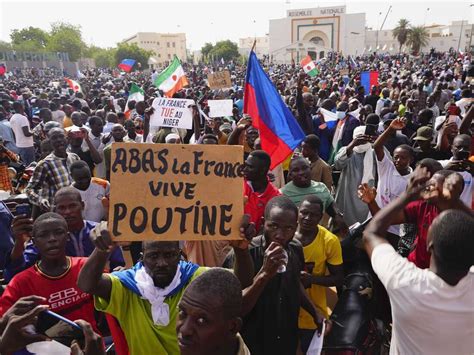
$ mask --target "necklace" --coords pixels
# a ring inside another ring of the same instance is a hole
[[[41,270],[40,264],[41,266],[41,260],[38,261],[35,266],[37,271],[43,276],[44,276],[50,279],[59,279],[65,276],[69,271],[71,267],[71,262],[70,257],[66,257],[67,262],[67,266],[65,271],[61,274],[57,276],[52,276],[48,275],[45,271]]]

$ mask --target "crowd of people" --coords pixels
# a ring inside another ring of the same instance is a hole
[[[0,262],[4,283],[0,300],[0,353],[25,353],[30,344],[52,340],[36,330],[38,315],[48,309],[76,323],[82,330],[82,340],[68,344],[74,354],[164,354],[311,354],[314,338],[328,336],[339,321],[330,315],[345,284],[343,243],[353,227],[369,220],[360,248],[365,249],[381,289],[376,293],[384,307],[377,314],[389,333],[385,350],[393,354],[471,354],[474,350],[474,205],[473,193],[474,148],[472,120],[474,116],[474,60],[464,52],[431,53],[419,56],[370,54],[353,59],[334,52],[318,62],[319,74],[315,77],[306,76],[299,65],[272,64],[268,57],[262,65],[307,137],[286,160],[274,168],[250,116],[244,112],[245,66],[234,62],[196,65],[183,64],[190,85],[174,94],[174,98],[193,99],[193,130],[151,126],[152,101],[164,94],[153,85],[154,72],[142,71],[121,73],[116,70],[90,69],[82,71],[79,90],[70,89],[58,70],[20,70],[0,79],[0,189],[6,197],[0,204]],[[234,216],[241,219],[241,241],[113,242],[107,224],[113,142],[146,143],[234,145],[243,145],[244,216]],[[208,118],[208,99],[233,99],[232,116]],[[211,90],[206,82],[207,74],[224,69],[231,71],[232,88]],[[378,71],[378,83],[366,91],[359,76],[366,70]],[[144,101],[126,100],[132,83],[144,88]]]

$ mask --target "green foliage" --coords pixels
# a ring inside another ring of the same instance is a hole
[[[30,26],[31,27],[21,29],[21,30],[16,29],[12,30],[10,36],[12,43],[12,45],[15,50],[32,51],[39,51],[43,50],[47,47],[50,37],[48,33],[42,29]]]
[[[210,43],[205,43],[203,47],[201,48],[201,52],[204,57],[208,55],[213,48],[213,45]]]
[[[408,38],[408,36],[411,30],[409,21],[406,19],[400,19],[397,25],[393,30],[392,32],[393,38],[396,38],[399,43],[399,53],[401,53],[403,45],[405,44]]]
[[[412,51],[415,55],[419,54],[420,51],[422,47],[427,45],[429,42],[429,36],[428,32],[425,28],[424,26],[413,26],[415,27],[411,27],[407,40],[407,45],[411,46]]]
[[[240,57],[237,44],[229,40],[224,40],[226,41],[221,41],[217,42],[214,46],[210,43],[206,43],[202,48],[201,51],[204,57],[211,58],[215,60],[220,60],[222,57],[225,61],[229,61],[233,59],[237,59]]]
[[[12,45],[9,43],[4,41],[0,41],[0,50],[3,51],[7,51],[12,50]]]
[[[96,67],[104,68],[115,67],[115,48],[102,48],[95,46],[91,46],[87,48],[83,51],[83,56],[89,58],[94,58]]]
[[[116,67],[122,60],[127,58],[134,59],[140,64],[143,69],[148,67],[148,60],[150,56],[154,55],[154,52],[141,49],[135,44],[126,44],[122,43],[118,44],[117,48],[101,48],[93,45],[88,47],[83,40],[80,26],[62,22],[51,23],[51,29],[49,33],[38,28],[33,27],[29,27],[21,29],[15,29],[10,33],[11,43],[0,41],[0,50],[12,50],[34,52],[63,52],[68,53],[70,61],[77,61],[80,57],[94,58],[97,67]]]
[[[155,54],[154,51],[149,51],[142,49],[136,44],[119,43],[117,48],[114,54],[115,61],[114,66],[118,65],[123,59],[133,59],[137,61],[137,64],[141,62],[141,68],[144,69],[148,68],[148,59]]]
[[[53,52],[68,52],[70,61],[77,61],[81,56],[86,47],[86,45],[82,39],[81,30],[79,26],[75,26],[70,24],[61,22],[58,22],[51,25],[50,39],[47,46],[47,50]]]

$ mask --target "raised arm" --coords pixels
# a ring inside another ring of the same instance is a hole
[[[91,232],[90,237],[95,246],[94,250],[83,267],[79,275],[77,284],[80,289],[95,296],[98,296],[108,301],[110,300],[112,285],[111,279],[107,275],[103,273],[111,253],[115,246],[111,240],[110,234],[107,229],[107,224],[103,222]]]
[[[248,127],[252,124],[250,122],[247,118],[243,117],[237,124],[237,127],[231,132],[228,138],[227,144],[230,145],[239,145],[239,139],[241,135],[246,129]]]
[[[474,104],[471,104],[470,108],[469,109],[462,120],[459,129],[459,133],[462,134],[469,134],[469,130],[471,126],[473,118],[474,118]]]
[[[392,121],[390,125],[377,139],[373,144],[373,148],[376,154],[378,161],[382,161],[384,157],[384,145],[386,141],[392,134],[398,130],[402,130],[406,125],[406,119],[398,117]]]
[[[84,128],[80,128],[83,133],[84,140],[88,146],[91,157],[94,164],[99,164],[102,162],[102,158],[97,150],[90,140],[88,131]]]
[[[386,238],[386,232],[389,226],[395,224],[399,221],[395,221],[396,216],[403,212],[404,207],[410,202],[419,198],[421,192],[426,186],[426,184],[430,177],[430,175],[426,168],[417,167],[411,178],[407,191],[384,208],[379,211],[365,229],[363,239],[365,248],[370,258],[371,258],[372,252],[377,245],[388,242]]]

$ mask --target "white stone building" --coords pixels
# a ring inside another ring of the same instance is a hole
[[[270,20],[269,29],[269,53],[272,61],[278,63],[289,63],[293,60],[298,62],[309,53],[315,59],[319,59],[325,56],[328,51],[338,51],[350,55],[358,55],[363,52],[365,45],[365,13],[346,14],[346,6],[337,6],[333,7],[323,7],[293,10],[288,10],[286,18]]]
[[[465,52],[469,50],[470,46],[473,44],[472,39],[474,29],[474,25],[466,21],[453,21],[448,25],[442,25],[436,24],[424,26],[429,34],[429,43],[420,50],[427,52],[433,48],[439,51],[447,51],[451,48]],[[392,30],[385,30],[379,31],[370,29],[366,31],[366,39],[365,48],[366,52],[378,51],[379,52],[398,53],[399,49],[398,41],[392,36]],[[405,46],[402,51],[407,52],[409,49]]]
[[[269,55],[269,36],[267,35],[263,37],[248,37],[239,39],[238,49],[240,54],[246,57],[248,56],[253,45],[256,40],[255,52],[258,58],[262,58],[265,54],[265,56]]]
[[[140,32],[124,40],[123,42],[131,44],[136,43],[140,48],[153,51],[156,54],[149,59],[149,63],[152,68],[157,68],[165,66],[172,60],[175,54],[183,63],[187,60],[186,39],[186,33],[166,33],[144,32]]]

